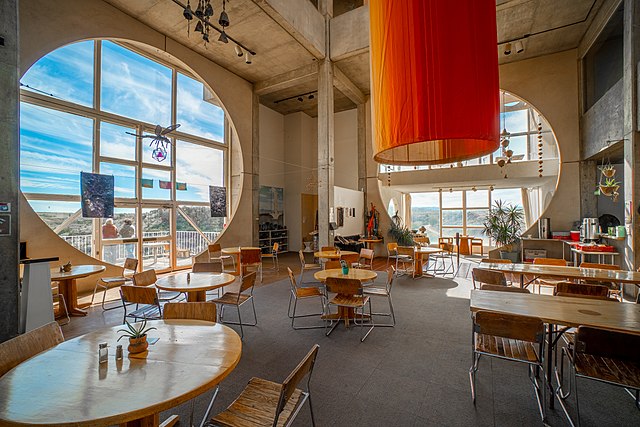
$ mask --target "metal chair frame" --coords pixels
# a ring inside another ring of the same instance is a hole
[[[139,319],[150,319],[157,320],[162,319],[162,309],[161,307],[157,289],[154,287],[141,287],[133,285],[124,285],[119,288],[124,310],[123,325],[128,317],[132,317],[136,322]],[[154,296],[147,301],[133,301],[125,297],[128,288],[141,288],[145,291],[149,290],[154,292]],[[136,304],[136,309],[130,313],[127,312],[127,307],[132,304]],[[144,304],[141,308],[140,304]]]
[[[58,298],[59,310],[64,309],[64,313],[66,318],[66,322],[59,324],[63,326],[69,324],[71,320],[70,317],[67,307],[67,305],[64,296],[60,293],[58,284],[57,286],[52,286],[52,298]]]
[[[357,279],[345,279],[329,277],[326,282],[327,292],[332,292],[332,287],[345,290],[343,289],[348,286],[352,287],[351,295],[363,298],[362,299],[362,303],[359,307],[341,305],[344,307],[354,308],[355,316],[353,320],[354,325],[360,325],[360,341],[363,342],[371,332],[375,326],[370,297],[365,295],[362,284]],[[331,318],[328,327],[325,317],[325,335],[328,336],[333,332],[342,319],[338,319],[334,322]],[[326,307],[326,316],[331,315],[330,307],[331,305],[342,306],[339,304],[333,303],[328,299]],[[369,313],[370,323],[366,324],[365,321],[365,307],[368,303],[369,307]],[[361,308],[360,323],[356,321],[358,308]],[[366,333],[364,333],[364,326],[371,326]],[[326,329],[330,327],[328,331]]]
[[[396,264],[395,268],[396,272],[396,276],[400,275],[399,263],[402,263],[403,265],[402,275],[407,274],[412,274],[415,267],[415,248],[411,247],[398,247],[397,250]],[[411,256],[408,253],[404,254],[399,253],[402,251],[409,252],[411,249]],[[407,264],[411,264],[411,269],[406,268]]]
[[[377,327],[395,327],[396,322],[392,299],[391,295],[391,291],[395,275],[395,270],[393,266],[386,269],[387,277],[384,287],[375,286],[375,283],[371,285],[362,287],[365,295],[374,296],[387,297],[389,306],[389,312],[372,313],[372,315],[384,316],[391,317],[391,323],[380,324],[376,324]]]
[[[219,322],[222,323],[235,325],[239,325],[241,330],[241,339],[244,337],[243,326],[257,326],[257,317],[253,293],[257,272],[252,272],[243,277],[238,294],[230,294],[231,297],[236,296],[236,300],[234,304],[227,302],[217,299],[211,301],[221,305],[221,309],[219,312]],[[251,302],[254,318],[253,323],[243,323],[241,316],[240,306],[249,301]],[[224,309],[226,305],[235,305],[237,310],[238,317],[238,321],[225,321],[223,317],[224,315]],[[249,295],[247,299],[243,301],[240,301],[241,297],[246,290],[249,290]],[[224,298],[225,293],[221,298]]]
[[[301,250],[299,250],[299,256],[301,264],[301,268],[300,277],[299,281],[300,285],[304,284],[303,277],[305,270],[321,270],[323,265],[319,264],[307,264],[304,257],[304,252]]]
[[[134,258],[126,258],[122,270],[122,277],[107,277],[98,279],[94,288],[90,305],[93,305],[94,300],[98,287],[104,288],[101,306],[103,311],[107,311],[120,308],[119,304],[109,308],[105,308],[105,301],[109,283],[126,284],[132,282],[132,276],[137,270],[139,261]],[[131,276],[127,276],[127,271],[131,271]]]
[[[289,318],[291,319],[291,325],[294,330],[303,329],[317,329],[324,328],[326,325],[314,326],[295,326],[294,322],[296,318],[321,316],[325,313],[326,297],[326,289],[323,287],[312,287],[320,291],[321,295],[298,296],[298,287],[294,274],[288,266],[287,269],[290,281],[290,295],[288,309],[287,313]],[[319,297],[320,297],[322,311],[319,313],[315,313],[296,316],[296,311],[298,299],[309,299]],[[292,300],[293,302],[293,313],[291,310]]]
[[[209,261],[219,261],[222,265],[223,272],[227,272],[230,270],[225,270],[224,260],[232,260],[232,270],[229,271],[235,272],[236,268],[235,263],[235,259],[233,255],[223,255],[221,252],[222,249],[220,243],[213,243],[208,245],[207,251],[209,256]]]
[[[262,258],[271,258],[273,263],[273,267],[268,270],[272,271],[279,272],[279,262],[278,258],[279,244],[278,242],[274,242],[270,253],[265,254],[261,254]]]

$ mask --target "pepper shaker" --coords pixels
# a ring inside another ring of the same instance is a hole
[[[108,361],[108,344],[106,343],[100,343],[99,346],[99,362],[100,364],[109,362]]]
[[[117,361],[122,360],[123,358],[123,350],[122,345],[118,345],[117,344],[115,357]]]

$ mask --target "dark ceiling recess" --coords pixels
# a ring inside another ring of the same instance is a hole
[[[315,94],[317,93],[317,89],[313,91],[308,92],[301,94],[292,96],[274,101],[274,104],[278,104],[278,103],[290,100],[296,99],[300,102],[304,101],[305,99],[312,100],[315,98]]]

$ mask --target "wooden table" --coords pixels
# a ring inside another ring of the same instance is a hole
[[[236,277],[232,274],[222,273],[200,272],[198,273],[188,272],[159,278],[155,284],[158,289],[169,291],[185,292],[187,295],[187,301],[192,302],[206,302],[206,291],[216,289],[227,285],[235,281]]]
[[[361,239],[360,238],[359,242],[365,243],[366,248],[371,250],[374,244],[383,242],[383,239],[365,238]]]
[[[636,304],[618,303],[602,300],[534,294],[526,294],[476,290],[472,290],[470,308],[472,312],[483,310],[500,313],[536,317],[548,324],[547,337],[548,342],[546,358],[547,370],[547,380],[550,390],[550,407],[554,406],[554,398],[553,387],[551,382],[553,366],[553,351],[557,342],[564,330],[554,334],[554,326],[573,327],[588,326],[640,335],[640,306]]]
[[[64,297],[68,313],[71,316],[86,316],[87,312],[79,308],[77,300],[77,286],[76,281],[77,279],[86,277],[105,271],[106,267],[102,265],[73,265],[70,272],[61,272],[58,267],[50,269],[51,281],[59,282],[59,291]]]
[[[341,258],[342,256],[347,255],[360,255],[356,252],[350,251],[343,251],[341,250],[340,252],[334,251],[320,251],[314,252],[314,257],[317,258],[322,258],[332,260],[337,260]]]
[[[116,424],[128,426],[158,426],[160,412],[177,406],[214,387],[232,371],[240,360],[242,345],[239,335],[225,325],[192,320],[167,320],[148,323],[158,329],[149,333],[150,337],[159,337],[158,342],[150,347],[146,359],[128,357],[125,339],[120,342],[125,349],[124,359],[117,362],[114,357],[116,342],[121,325],[103,329],[69,340],[22,363],[0,378],[0,425],[106,426]],[[109,362],[99,366],[97,350],[100,342],[109,343]]]
[[[319,281],[324,283],[329,277],[351,279],[355,279],[361,281],[361,282],[374,280],[377,276],[376,271],[361,269],[349,268],[348,274],[344,275],[341,268],[339,269],[328,269],[319,271],[314,274],[314,278]],[[338,306],[338,313],[322,316],[323,319],[336,320],[344,319],[345,325],[349,327],[349,320],[355,318],[355,312],[354,308]]]
[[[460,255],[469,255],[471,254],[470,245],[470,240],[473,238],[470,236],[459,236],[459,240],[458,244],[459,252]]]
[[[261,249],[257,247],[228,247],[221,249],[221,253],[234,256],[235,260],[235,265],[236,269],[235,274],[237,276],[241,275],[241,268],[240,257],[241,249]]]
[[[434,277],[429,274],[425,274],[423,271],[423,266],[424,262],[423,257],[427,254],[427,265],[428,263],[428,256],[431,254],[440,253],[444,251],[440,248],[426,247],[416,247],[414,250],[414,258],[415,262],[413,276],[414,278],[423,276],[430,277]]]

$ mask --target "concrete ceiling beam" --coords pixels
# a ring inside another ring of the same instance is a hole
[[[580,58],[584,57],[613,15],[621,4],[623,0],[602,0],[597,11],[578,46],[578,57]]]
[[[297,69],[289,71],[265,80],[258,82],[254,85],[254,91],[257,95],[262,96],[312,81],[317,80],[318,68],[318,63],[313,63]]]
[[[311,3],[307,1],[296,1],[293,8],[290,0],[251,0],[271,18],[286,31],[308,51],[315,57],[319,59],[324,59],[326,55],[325,19]],[[258,27],[256,30],[261,31]],[[261,35],[264,37],[269,35]]]
[[[365,103],[367,99],[366,95],[335,65],[334,66],[334,87],[347,97],[357,105]]]
[[[337,61],[368,52],[369,48],[369,6],[365,5],[333,18],[330,23],[330,37],[331,47],[330,56],[332,61]]]

